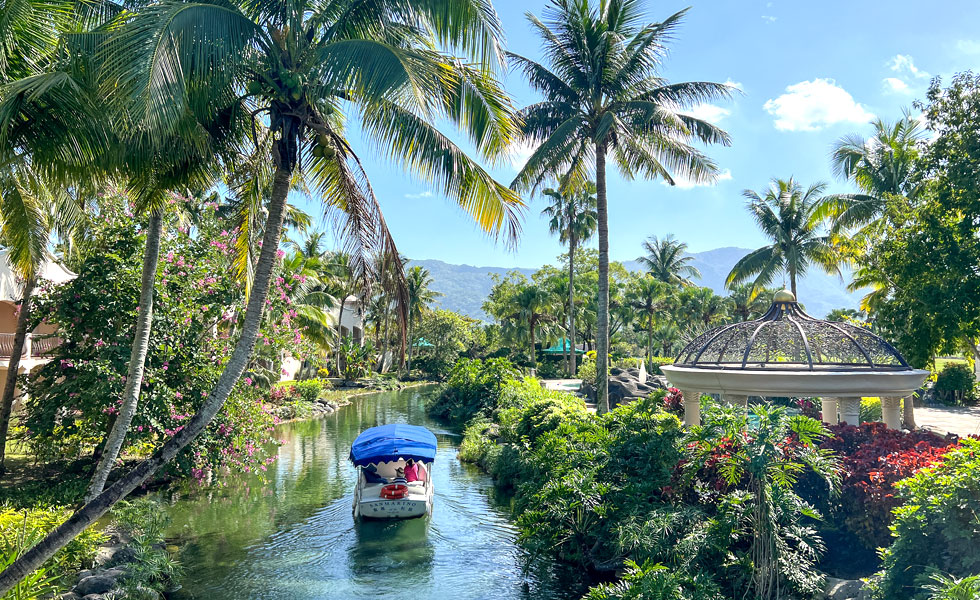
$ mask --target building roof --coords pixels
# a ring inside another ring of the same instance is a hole
[[[19,302],[22,298],[22,284],[7,259],[8,250],[0,250],[0,301]],[[54,255],[49,252],[47,260],[42,269],[41,274],[42,278],[57,284],[72,280],[77,276],[59,263]]]

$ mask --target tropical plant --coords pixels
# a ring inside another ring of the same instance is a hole
[[[675,299],[672,294],[672,286],[649,274],[630,280],[625,293],[625,301],[628,306],[639,313],[641,322],[647,333],[645,357],[649,360],[654,356],[654,335],[658,318],[662,316],[666,309],[673,305]]]
[[[684,287],[694,285],[691,279],[701,277],[700,271],[691,264],[693,257],[685,255],[687,248],[687,244],[674,239],[673,235],[667,235],[663,239],[653,236],[643,242],[643,249],[647,253],[636,260],[656,279],[663,282]]]
[[[760,289],[752,284],[730,285],[730,293],[728,297],[732,316],[738,321],[748,321],[762,316],[769,306],[773,293],[767,289]]]
[[[515,194],[495,181],[430,124],[438,116],[462,124],[482,155],[492,156],[510,144],[514,133],[507,100],[493,79],[490,62],[499,56],[499,23],[489,4],[464,0],[448,4],[443,0],[421,3],[399,0],[381,5],[344,0],[315,4],[282,2],[205,4],[160,0],[123,14],[107,44],[107,77],[115,94],[131,101],[129,113],[148,134],[171,132],[189,107],[213,106],[209,99],[221,99],[230,107],[253,101],[255,118],[267,119],[271,142],[268,162],[274,166],[262,245],[239,340],[218,382],[199,412],[160,450],[82,508],[66,523],[0,573],[0,594],[8,590],[199,435],[227,398],[246,366],[256,340],[278,250],[286,198],[294,173],[302,162],[327,206],[341,214],[342,226],[357,248],[378,248],[393,256],[396,251],[355,153],[340,131],[347,105],[360,112],[362,128],[383,153],[428,180],[441,180],[445,191],[488,232],[506,231],[511,239],[517,234],[516,212],[521,204]],[[433,50],[440,43],[478,55],[479,65]]]
[[[568,299],[567,322],[569,345],[568,361],[569,376],[574,376],[576,369],[575,296],[574,290],[575,280],[575,252],[578,244],[589,240],[595,233],[597,225],[596,200],[595,196],[596,190],[594,182],[588,181],[576,188],[567,187],[557,190],[550,188],[543,190],[542,194],[551,199],[551,204],[542,211],[543,215],[550,217],[549,226],[552,234],[558,234],[560,242],[568,244]]]
[[[711,409],[706,412],[704,425],[693,428],[685,440],[689,461],[683,466],[688,478],[720,481],[731,492],[748,494],[751,541],[749,553],[753,572],[747,593],[763,600],[781,597],[787,586],[796,594],[814,593],[818,587],[820,577],[813,568],[823,547],[812,529],[799,522],[801,516],[820,519],[816,509],[800,497],[793,487],[804,472],[815,473],[829,490],[836,490],[838,465],[832,453],[818,446],[828,435],[828,431],[819,421],[802,415],[789,416],[784,408],[758,405],[751,409],[753,424],[749,428],[749,417],[743,409]]]
[[[822,222],[825,218],[820,209],[822,198],[826,185],[822,183],[814,184],[805,189],[794,179],[785,180],[773,179],[769,189],[761,194],[752,190],[743,190],[743,195],[747,200],[747,207],[762,232],[772,243],[749,253],[735,264],[726,280],[726,285],[738,284],[753,278],[755,287],[765,287],[771,285],[780,273],[785,273],[790,283],[790,289],[795,296],[797,292],[797,278],[805,275],[811,264],[815,264],[832,274],[841,275],[838,264],[840,259],[829,236],[821,231]]]
[[[429,288],[433,282],[430,272],[423,267],[417,265],[410,268],[406,278],[409,299],[408,314],[408,347],[407,368],[410,372],[414,346],[419,342],[414,337],[415,325],[421,317],[428,309],[430,304],[443,294]]]
[[[697,325],[705,328],[725,318],[727,314],[728,306],[724,298],[715,294],[711,288],[703,287],[690,287],[680,292],[678,300],[682,313]]]
[[[608,208],[606,160],[611,158],[625,177],[660,177],[672,185],[676,177],[697,182],[711,181],[718,172],[713,162],[690,144],[696,142],[729,144],[728,134],[713,125],[683,112],[685,108],[718,97],[728,97],[734,89],[723,84],[704,82],[669,83],[661,76],[662,64],[670,40],[686,11],[677,12],[660,23],[646,23],[641,0],[620,0],[594,3],[588,1],[554,0],[546,7],[544,20],[528,14],[531,25],[543,40],[547,66],[520,55],[508,54],[513,65],[522,72],[532,87],[546,98],[520,111],[523,139],[535,149],[511,185],[517,190],[534,190],[554,174],[567,174],[569,183],[585,181],[589,172],[595,173],[599,254],[596,337],[599,362],[598,402],[600,411],[609,411],[606,371],[610,332]]]

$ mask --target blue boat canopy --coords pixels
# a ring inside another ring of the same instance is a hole
[[[437,442],[435,435],[424,427],[405,424],[391,424],[369,428],[363,432],[354,440],[349,457],[356,467],[411,458],[417,461],[432,462],[436,454]]]

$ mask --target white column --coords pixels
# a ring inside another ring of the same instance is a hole
[[[888,429],[902,429],[902,424],[901,397],[881,397],[881,405],[883,421]]]
[[[684,417],[684,425],[691,426],[700,425],[700,400],[701,392],[697,390],[683,389],[681,392],[683,397]]]
[[[822,421],[827,424],[832,425],[838,424],[838,398],[834,397],[825,397],[821,399],[821,405]]]
[[[748,405],[748,395],[732,394],[724,394],[724,398],[729,405],[734,406],[738,406],[747,409]]]
[[[852,425],[860,425],[860,397],[844,397],[839,399],[840,415],[840,422]]]

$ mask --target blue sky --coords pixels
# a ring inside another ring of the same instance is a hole
[[[732,101],[699,107],[698,114],[725,128],[734,139],[731,148],[707,148],[722,170],[722,177],[713,187],[667,186],[659,181],[626,181],[610,170],[610,252],[613,260],[635,259],[646,236],[672,233],[696,252],[725,246],[756,247],[764,243],[746,212],[740,192],[745,188],[764,189],[770,178],[794,176],[805,184],[820,180],[831,182],[831,190],[845,190],[847,185],[832,180],[828,159],[830,144],[845,133],[869,133],[868,122],[876,116],[892,121],[917,98],[922,98],[931,78],[980,67],[980,2],[839,1],[801,2],[794,0],[717,0],[693,3],[649,1],[646,5],[650,21],[658,21],[680,9],[691,6],[666,62],[665,74],[671,81],[706,80],[737,83],[744,93]],[[514,252],[484,236],[466,215],[433,189],[382,160],[354,132],[352,144],[365,158],[372,182],[400,251],[408,257],[474,265],[536,267],[554,260],[562,249],[539,214],[545,203],[541,198],[527,198],[523,237]],[[508,50],[538,59],[540,42],[531,32],[523,13],[541,14],[545,0],[498,0],[495,5],[505,27]],[[538,99],[514,72],[504,80],[518,108]],[[503,184],[511,182],[521,157],[491,170]]]

